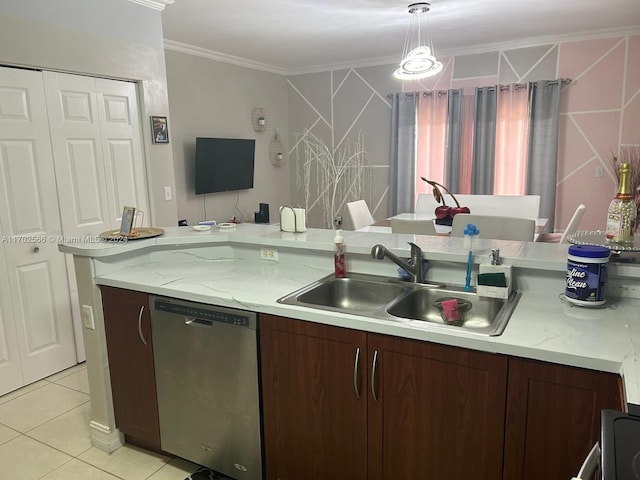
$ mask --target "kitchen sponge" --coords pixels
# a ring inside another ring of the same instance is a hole
[[[443,312],[445,321],[450,322],[459,321],[461,317],[460,316],[460,312],[457,298],[446,300],[442,300],[441,305]]]
[[[504,272],[492,272],[490,273],[479,273],[477,277],[477,281],[478,285],[484,285],[498,287],[507,287],[507,280]]]

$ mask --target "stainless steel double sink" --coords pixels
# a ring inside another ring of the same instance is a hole
[[[455,328],[488,336],[497,336],[503,332],[522,293],[513,291],[508,299],[491,298],[478,296],[475,291],[466,291],[461,287],[441,284],[413,283],[393,278],[368,274],[348,273],[346,278],[336,278],[332,274],[276,300],[280,303],[342,313],[354,314],[379,319],[402,321],[421,321],[439,325],[445,328]],[[451,305],[450,300],[454,300],[458,311],[452,316],[450,310],[443,307],[443,303]]]

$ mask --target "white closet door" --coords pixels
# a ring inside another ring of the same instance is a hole
[[[95,80],[90,77],[50,72],[44,72],[46,98],[52,142],[63,232],[69,236],[94,236],[112,228],[110,214],[98,111],[95,92]]]
[[[144,224],[149,226],[149,216],[144,159],[142,151],[141,134],[135,83],[96,78],[95,83],[100,124],[110,214],[112,228],[119,228],[124,206],[132,206],[144,213]]]
[[[12,306],[7,268],[5,260],[5,247],[3,243],[0,247],[0,396],[23,386],[24,382],[22,375],[22,371]]]
[[[62,224],[62,230],[66,236],[81,237],[98,235],[102,232],[120,227],[123,206],[132,206],[145,213],[143,225],[149,225],[148,198],[136,87],[135,83],[44,71],[45,90],[51,133]],[[84,345],[80,340],[82,332],[75,275],[70,256],[67,260],[69,280],[73,304],[74,327],[77,339],[76,347],[78,361],[85,360]]]
[[[54,171],[41,72],[2,68],[0,72],[0,195],[0,220],[5,240],[6,267],[24,383],[27,384],[75,364],[75,348],[64,256],[58,251],[57,241],[61,231]]]

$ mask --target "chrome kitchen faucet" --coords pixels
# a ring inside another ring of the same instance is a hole
[[[398,257],[381,244],[377,244],[372,247],[371,254],[372,257],[381,260],[385,258],[385,256],[395,263],[409,274],[414,283],[421,283],[424,281],[425,273],[425,269],[423,263],[423,252],[417,245],[411,242],[408,242],[411,247],[411,256],[410,263]]]

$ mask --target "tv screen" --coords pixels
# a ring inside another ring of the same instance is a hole
[[[196,137],[195,177],[195,193],[200,194],[249,189],[253,189],[254,174],[255,139],[216,138]]]

